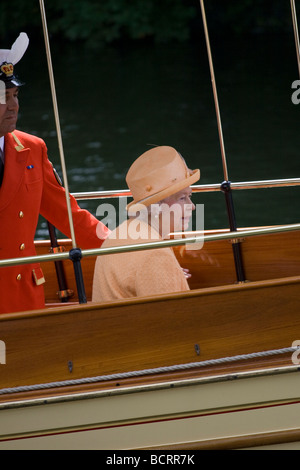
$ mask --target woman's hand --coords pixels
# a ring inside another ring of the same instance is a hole
[[[191,273],[190,275],[189,269],[185,268],[182,268],[182,270],[186,279],[187,279],[191,278]]]

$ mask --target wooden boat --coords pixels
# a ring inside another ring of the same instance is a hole
[[[191,292],[95,304],[89,302],[83,305],[76,302],[57,306],[57,285],[54,263],[45,263],[47,309],[22,313],[3,314],[0,318],[1,338],[6,346],[6,364],[1,365],[0,388],[0,448],[102,448],[135,448],[198,449],[251,447],[291,443],[298,446],[300,439],[298,420],[299,403],[299,366],[292,361],[292,344],[300,337],[299,258],[299,231],[245,237],[243,244],[243,260],[248,283],[236,283],[231,244],[226,240],[206,242],[201,250],[191,252],[184,247],[176,248],[179,261],[191,270]],[[89,300],[94,258],[88,256],[82,263]],[[65,270],[70,289],[77,293],[71,262],[65,261]],[[48,242],[37,242],[37,248],[40,254],[50,249]],[[67,250],[69,241],[62,243]]]
[[[293,226],[249,228],[241,230],[217,230],[205,233],[203,248],[190,250],[183,242],[174,248],[179,263],[191,271],[190,292],[131,299],[100,304],[90,302],[95,255],[86,251],[81,262],[88,303],[78,303],[76,284],[72,263],[66,258],[72,245],[70,240],[59,241],[65,252],[50,256],[63,263],[68,292],[73,294],[69,302],[60,302],[55,266],[49,259],[50,242],[36,242],[38,257],[42,262],[46,280],[45,290],[47,309],[0,315],[0,449],[123,449],[177,451],[203,449],[300,448],[300,386],[298,348],[300,341],[300,298],[299,293],[300,225]],[[237,273],[233,248],[239,245],[246,279],[240,282]],[[256,183],[252,187],[299,185],[300,179]],[[207,187],[198,186],[193,189],[207,191]],[[195,236],[203,234],[192,233],[184,236]]]

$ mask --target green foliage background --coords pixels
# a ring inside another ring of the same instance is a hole
[[[202,29],[199,0],[45,0],[45,6],[49,31],[53,38],[62,39],[69,41],[80,41],[91,47],[98,47],[105,44],[123,41],[150,39],[158,43],[174,41],[186,41]],[[205,5],[209,21],[210,29],[217,31],[221,28],[227,29],[236,34],[270,32],[282,32],[291,29],[290,12],[286,5],[289,0],[206,0]],[[32,35],[36,33],[40,34],[41,22],[39,0],[1,0],[0,7],[0,37],[1,43],[15,38],[17,32],[24,30]]]

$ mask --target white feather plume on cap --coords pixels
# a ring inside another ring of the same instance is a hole
[[[14,67],[16,63],[18,63],[23,56],[27,48],[29,43],[29,39],[26,33],[22,32],[13,44],[11,49],[0,49],[0,80],[5,83],[6,88],[18,87],[24,85],[14,73]]]
[[[23,56],[27,48],[29,43],[29,39],[26,33],[22,32],[13,44],[11,48],[12,49],[0,49],[0,65],[4,62],[11,63],[14,65],[19,62],[19,61]]]

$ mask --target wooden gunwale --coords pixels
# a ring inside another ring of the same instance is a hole
[[[23,320],[35,317],[60,315],[65,312],[72,313],[83,310],[95,310],[110,309],[116,307],[129,306],[135,304],[141,305],[163,301],[189,298],[239,292],[241,290],[251,290],[296,284],[300,284],[300,276],[294,276],[283,278],[260,281],[255,281],[247,283],[238,283],[231,285],[227,285],[200,289],[184,292],[150,296],[131,299],[117,300],[109,302],[98,303],[90,302],[86,304],[72,304],[68,305],[60,304],[51,308],[27,311],[22,312],[6,313],[0,315],[0,321],[13,321],[19,319]]]
[[[62,386],[62,387],[42,389],[37,391],[12,393],[0,395],[0,410],[28,406],[35,406],[47,404],[88,399],[123,395],[128,394],[141,393],[187,387],[191,387],[199,385],[210,384],[247,379],[279,375],[299,374],[300,367],[296,365],[291,365],[286,358],[280,360],[276,359],[265,359],[254,362],[250,362],[246,367],[241,365],[240,363],[219,368],[215,367],[203,372],[195,370],[191,372],[187,373],[158,374],[154,377],[148,376],[142,378],[125,379],[116,385],[115,381],[111,380],[106,383],[98,381],[97,383],[74,386]],[[291,400],[288,399],[279,401],[282,404],[287,403]]]

